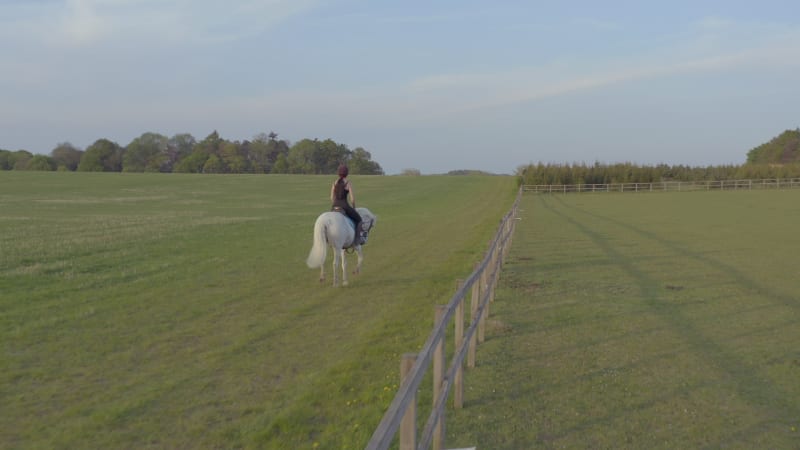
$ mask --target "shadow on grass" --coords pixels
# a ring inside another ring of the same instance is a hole
[[[557,197],[549,197],[541,202],[544,208],[578,230],[607,255],[609,259],[634,279],[645,305],[666,324],[680,335],[683,339],[697,354],[720,370],[731,380],[739,397],[760,410],[762,417],[768,417],[781,424],[800,418],[800,405],[780,387],[769,383],[756,367],[750,365],[738,355],[705,334],[696,324],[696,319],[687,316],[679,305],[660,301],[656,287],[659,283],[622,254],[599,233],[586,225],[586,221],[577,219],[577,215],[589,216],[595,221],[601,220],[650,240],[654,241],[678,255],[718,269],[727,277],[743,288],[764,295],[772,301],[796,310],[799,306],[796,300],[781,294],[757,282],[735,267],[707,257],[650,231],[569,205]],[[783,324],[788,326],[796,322],[791,320]],[[762,331],[772,330],[774,326],[770,325]],[[741,311],[734,315],[742,315]]]

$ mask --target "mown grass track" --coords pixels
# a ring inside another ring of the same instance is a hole
[[[431,330],[433,306],[451,295],[455,279],[469,273],[516,194],[512,177],[354,177],[360,204],[380,216],[365,251],[365,267],[347,289],[317,283],[318,271],[304,267],[315,217],[327,208],[331,176],[199,176],[191,175],[0,172],[0,429],[1,448],[360,448],[365,444],[396,390],[399,354],[419,348]]]
[[[539,448],[797,448],[800,444],[800,271],[796,263],[800,239],[800,192],[794,190],[639,194],[524,195],[521,216],[492,310],[493,327],[479,352],[477,369],[467,372],[465,409],[451,413],[448,423],[448,445],[500,449]]]

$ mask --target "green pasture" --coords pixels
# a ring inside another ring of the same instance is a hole
[[[329,208],[330,176],[215,176],[211,175],[0,172],[0,448],[360,448],[367,442],[397,389],[400,354],[419,349],[432,329],[434,307],[452,296],[456,280],[469,274],[517,192],[512,177],[353,177],[359,205],[369,207],[379,218],[366,247],[364,269],[344,289],[317,282],[318,271],[305,267],[315,217]]]
[[[584,448],[681,449],[685,448],[800,449],[800,190],[626,194],[523,195],[514,241],[498,287],[485,343],[478,348],[478,366],[466,374],[465,409],[448,411],[447,447],[476,445],[481,449]]]

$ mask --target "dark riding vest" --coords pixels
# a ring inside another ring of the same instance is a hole
[[[334,189],[334,195],[333,206],[345,207],[348,206],[347,198],[349,194],[349,190],[346,187],[346,183],[343,178],[339,178],[335,184]]]

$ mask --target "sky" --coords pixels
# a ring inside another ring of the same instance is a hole
[[[383,0],[0,0],[0,148],[48,154],[63,141],[84,149],[102,137],[124,146],[147,131],[169,136],[189,132],[199,141],[215,130],[226,140],[242,140],[273,131],[291,144],[305,138],[331,139],[352,149],[363,147],[390,175],[412,168],[427,174],[469,169],[508,174],[529,163],[611,163],[713,165],[745,163],[747,151],[800,124],[800,3],[795,0],[547,1]]]

